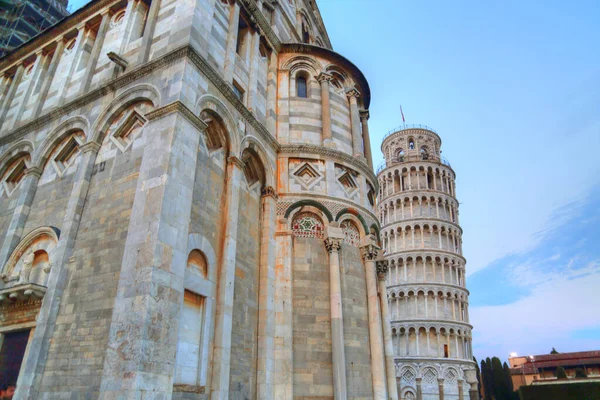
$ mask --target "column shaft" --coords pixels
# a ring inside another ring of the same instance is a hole
[[[90,88],[100,54],[109,25],[110,17],[109,11],[107,10],[102,13],[102,18],[94,43],[86,69],[82,83],[81,93],[87,93]]]
[[[344,344],[343,319],[343,312],[341,286],[339,256],[339,250],[341,246],[343,234],[339,228],[329,228],[329,231],[334,230],[339,230],[341,234],[326,239],[325,244],[329,254],[330,280],[330,302],[331,322],[332,342],[334,398],[337,400],[345,400],[347,396],[346,393],[345,349]]]
[[[369,332],[371,355],[371,364],[374,396],[374,400],[386,400],[386,379],[382,337],[382,325],[377,292],[376,275],[375,260],[378,254],[378,248],[373,244],[368,244],[362,248],[365,263],[367,290],[369,321]]]
[[[140,49],[138,55],[138,65],[145,64],[149,59],[152,41],[153,38],[159,11],[160,10],[161,0],[152,0],[149,8],[141,44]]]
[[[64,49],[64,40],[65,39],[61,38],[57,41],[57,45],[51,60],[44,80],[41,87],[39,95],[34,106],[33,118],[37,118],[41,114],[44,104],[55,74],[57,68],[60,62]]]
[[[392,340],[392,336],[390,322],[391,319],[389,311],[386,285],[385,280],[389,267],[387,261],[377,261],[377,267],[379,290],[379,295],[382,318],[384,346],[386,370],[388,398],[392,400],[398,400],[398,395],[396,387],[396,382],[394,358],[394,348]]]
[[[364,155],[370,168],[373,168],[371,149],[369,129],[368,127],[369,111],[364,109],[360,114],[362,126],[362,132],[364,148]],[[395,178],[394,181],[394,191],[395,193]]]
[[[352,134],[353,152],[355,157],[365,157],[362,149],[362,138],[360,124],[360,119],[358,105],[357,101],[358,93],[354,88],[347,93],[350,103],[351,128]]]
[[[36,328],[28,345],[28,352],[23,361],[19,382],[14,398],[38,398],[37,390],[39,387],[47,358],[63,292],[67,284],[66,279],[69,259],[72,255],[76,237],[84,207],[95,161],[100,146],[95,143],[89,143],[81,147],[82,153],[75,175],[74,182],[66,208],[63,220],[60,239],[53,253],[52,267],[48,280],[48,288],[38,315]]]
[[[331,75],[326,73],[321,73],[318,78],[319,83],[320,81],[321,97],[322,125],[322,136],[323,144],[325,145],[329,144],[332,140],[331,115],[330,107],[329,86],[330,85]]]
[[[10,86],[6,95],[3,100],[2,104],[2,108],[0,110],[0,129],[2,128],[6,119],[7,114],[11,106],[15,94],[17,89],[20,84],[24,70],[24,67],[21,63],[17,68],[17,69],[11,81]]]
[[[273,399],[273,375],[275,328],[275,313],[274,309],[275,295],[275,272],[276,248],[275,241],[276,219],[276,191],[271,187],[263,188],[261,219],[260,267],[259,284],[259,307],[257,367],[257,398],[266,400]]]

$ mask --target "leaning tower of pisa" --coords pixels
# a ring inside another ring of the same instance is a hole
[[[381,223],[381,238],[388,269],[387,288],[399,396],[403,399],[433,400],[444,399],[478,399],[475,364],[472,360],[471,335],[468,307],[468,291],[465,284],[465,259],[462,253],[462,230],[459,224],[458,209],[455,187],[455,173],[449,163],[441,157],[441,138],[433,129],[423,126],[405,126],[391,131],[385,136],[381,147],[386,161],[377,169],[380,186],[378,211]]]

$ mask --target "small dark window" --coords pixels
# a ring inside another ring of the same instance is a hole
[[[444,358],[449,358],[449,349],[447,344],[444,344]]]
[[[310,34],[307,26],[303,21],[302,28],[302,39],[303,43],[308,44],[310,44]]]
[[[297,77],[296,81],[297,91],[297,97],[307,98],[307,82],[305,77]]]
[[[414,150],[415,146],[414,139],[410,138],[409,141],[409,148],[410,150]]]
[[[0,354],[0,379],[4,382],[14,385],[17,381],[30,333],[30,330],[24,330],[22,331],[5,333]]]
[[[239,100],[243,101],[244,99],[244,91],[234,80],[233,85],[233,89],[234,93]]]

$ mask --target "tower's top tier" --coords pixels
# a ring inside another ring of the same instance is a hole
[[[381,149],[384,155],[386,164],[388,165],[399,162],[426,160],[433,160],[440,161],[440,157],[441,140],[439,136],[433,129],[423,125],[404,125],[387,133],[384,137]]]

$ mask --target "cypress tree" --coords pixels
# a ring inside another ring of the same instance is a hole
[[[509,398],[510,394],[508,387],[508,384],[506,380],[505,373],[500,360],[498,357],[492,357],[492,372],[494,387],[494,391],[496,400],[506,400]]]
[[[483,387],[486,393],[486,400],[490,400],[494,399],[495,395],[495,388],[493,376],[492,371],[492,361],[488,356],[485,361],[485,368],[484,373],[486,378],[483,380],[486,382],[486,386]]]
[[[476,367],[476,371],[478,383],[478,387],[477,389],[479,394],[481,395],[482,381],[482,377],[479,365],[477,361],[476,357],[473,357],[473,361],[475,362]]]

